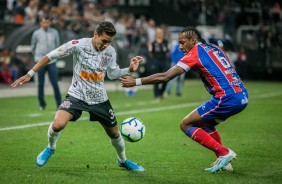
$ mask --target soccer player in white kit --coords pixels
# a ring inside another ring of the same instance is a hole
[[[104,21],[97,25],[93,38],[84,38],[77,40],[73,40],[66,43],[42,57],[38,63],[25,75],[16,80],[11,86],[14,88],[30,80],[33,75],[41,68],[53,60],[72,54],[74,63],[73,70],[72,84],[69,89],[66,97],[57,110],[55,117],[48,130],[48,146],[40,153],[36,159],[36,164],[39,166],[43,166],[54,153],[56,148],[56,143],[61,132],[70,121],[76,121],[81,115],[83,110],[90,113],[90,121],[97,121],[102,125],[110,139],[112,144],[116,151],[118,159],[118,165],[129,170],[138,171],[144,171],[143,167],[131,161],[126,158],[124,141],[118,129],[116,118],[114,112],[107,95],[104,85],[104,80],[106,73],[109,79],[117,79],[123,76],[129,75],[133,72],[136,71],[143,58],[139,56],[133,57],[128,68],[120,69],[116,62],[116,54],[115,50],[110,44],[116,33],[116,31],[112,23]]]

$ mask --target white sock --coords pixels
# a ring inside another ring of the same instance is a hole
[[[125,144],[123,139],[121,135],[120,134],[119,138],[115,139],[110,139],[112,144],[116,151],[118,159],[119,159],[121,163],[125,163],[126,159],[125,150]]]
[[[52,126],[53,123],[52,122],[50,126],[49,127],[48,132],[47,136],[48,134],[48,146],[52,149],[56,149],[56,143],[60,134],[60,132],[55,132],[53,131]]]

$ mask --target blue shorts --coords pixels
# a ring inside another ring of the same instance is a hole
[[[237,93],[231,96],[229,96],[218,98],[214,97],[197,108],[198,112],[204,121],[212,125],[216,125],[230,117],[240,112],[245,109],[248,103],[248,95],[247,91],[242,91],[244,92]]]

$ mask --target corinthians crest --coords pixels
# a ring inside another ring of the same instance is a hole
[[[107,53],[104,53],[101,57],[100,67],[105,67],[108,63],[112,56],[111,54],[106,52]]]
[[[67,109],[71,107],[70,106],[73,104],[68,100],[66,100],[61,104],[61,108],[62,107]]]

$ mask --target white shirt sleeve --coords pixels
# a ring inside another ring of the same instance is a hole
[[[107,75],[109,79],[114,80],[112,79],[117,79],[123,76],[130,75],[131,73],[129,72],[129,68],[126,68],[120,69],[119,65],[116,62],[116,54],[114,51],[114,55],[111,61],[107,70]]]
[[[62,57],[67,56],[74,53],[76,51],[76,47],[75,43],[76,44],[74,41],[76,40],[71,40],[73,41],[70,41],[62,45],[56,49],[52,51],[47,54],[47,57],[51,60],[57,59]]]

